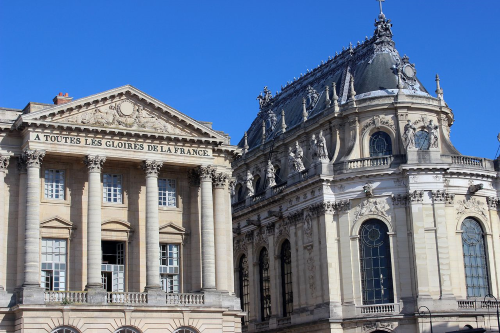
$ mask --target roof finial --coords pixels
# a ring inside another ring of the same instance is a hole
[[[285,112],[283,108],[281,113],[282,121],[281,123],[282,133],[285,133],[286,131],[287,125],[286,127],[285,118]]]
[[[352,100],[354,100],[356,93],[356,91],[354,89],[354,77],[355,76],[351,75],[350,80],[350,96]]]
[[[245,132],[244,137],[244,141],[243,154],[245,154],[248,150],[249,149],[248,142],[248,136],[247,132]]]
[[[332,96],[334,108],[334,112],[336,113],[339,112],[338,98],[336,90],[336,84],[334,81],[332,84]]]
[[[436,74],[436,80],[435,78],[436,84],[436,90],[437,98],[440,100],[444,100],[443,95],[443,89],[441,89],[440,84],[440,79],[438,74]]]
[[[331,102],[329,94],[329,87],[327,84],[325,87],[325,106],[326,108],[330,107],[331,103]]]
[[[382,6],[382,2],[385,2],[385,0],[377,0],[375,1],[379,2],[380,14],[379,16],[384,15],[383,12]]]
[[[264,145],[266,140],[266,127],[265,122],[266,121],[262,120],[262,140],[261,144]]]

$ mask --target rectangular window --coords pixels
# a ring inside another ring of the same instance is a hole
[[[58,291],[62,291],[66,290],[66,273],[67,241],[60,239],[42,239],[42,252],[41,275],[41,287],[47,290]]]
[[[103,174],[103,203],[115,203],[122,204],[122,175],[112,174]]]
[[[172,207],[176,207],[176,179],[158,179],[159,197],[159,206]]]
[[[49,169],[45,170],[44,185],[45,198],[49,199],[64,200],[65,175],[65,171],[63,170]]]
[[[125,289],[125,242],[107,241],[102,241],[101,244],[102,257],[101,276],[103,287],[107,292],[123,292]],[[112,302],[116,302],[118,296],[114,295],[112,301]]]
[[[165,292],[174,293],[179,293],[179,245],[169,244],[160,244],[160,276],[162,288]]]

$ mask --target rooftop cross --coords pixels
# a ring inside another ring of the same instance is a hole
[[[383,14],[382,6],[382,2],[385,2],[385,0],[377,0],[375,1],[379,2],[380,12],[380,14]]]

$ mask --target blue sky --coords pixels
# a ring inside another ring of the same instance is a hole
[[[125,0],[107,1],[14,1],[0,0],[0,107],[22,108],[30,101],[49,103],[58,92],[68,92],[73,98],[80,98],[120,86],[130,84],[198,120],[214,122],[213,128],[229,133],[234,144],[238,142],[258,112],[256,97],[266,84],[274,92],[288,81],[314,67],[346,46],[373,34],[373,23],[378,14],[378,3],[374,0],[244,1],[129,1]],[[445,100],[454,111],[455,119],[451,134],[452,141],[462,154],[493,158],[499,146],[496,136],[500,131],[497,81],[500,77],[500,67],[495,59],[500,55],[499,36],[500,2],[495,0],[476,2],[461,0],[386,0],[383,12],[392,20],[394,37],[398,51],[409,56],[411,62],[416,64],[417,75],[427,89],[434,94],[436,73],[440,74]]]

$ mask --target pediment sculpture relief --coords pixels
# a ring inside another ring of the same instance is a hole
[[[130,129],[143,130],[174,134],[189,134],[184,132],[157,116],[152,112],[141,105],[128,100],[124,100],[119,102],[106,105],[68,117],[60,119],[57,121],[86,125],[106,127],[114,127]]]
[[[387,212],[390,208],[385,199],[367,199],[362,202],[354,208],[354,221],[358,220],[362,217],[366,215],[377,215],[385,217],[389,221],[391,220],[391,216]]]

